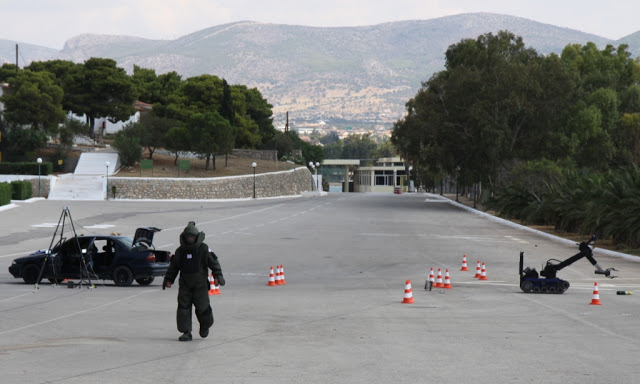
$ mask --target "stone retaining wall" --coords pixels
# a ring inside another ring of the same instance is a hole
[[[238,149],[233,149],[231,155],[240,157],[244,157],[251,158],[259,160],[266,160],[277,161],[277,150],[260,150]]]
[[[254,191],[254,175],[249,175],[213,178],[139,178],[109,177],[109,186],[110,198],[113,198],[112,187],[116,188],[115,199],[185,199],[189,200],[208,199],[235,199],[252,198]],[[292,170],[255,175],[255,192],[257,198],[283,196],[294,196],[311,190],[313,182],[311,174],[306,167],[301,167]]]

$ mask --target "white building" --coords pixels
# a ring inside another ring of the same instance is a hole
[[[391,158],[381,158],[377,160],[376,165],[364,167],[358,167],[354,169],[354,175],[353,179],[354,185],[354,192],[393,192],[395,187],[401,187],[403,191],[407,192],[408,183],[404,160],[398,157]]]

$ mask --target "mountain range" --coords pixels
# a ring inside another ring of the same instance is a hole
[[[19,65],[23,66],[33,61],[60,59],[82,62],[91,57],[112,58],[130,73],[134,65],[154,69],[157,74],[175,71],[185,78],[202,74],[211,74],[225,79],[231,84],[242,84],[258,88],[274,107],[275,124],[283,123],[285,112],[289,112],[290,123],[294,125],[323,120],[337,125],[388,126],[403,116],[405,104],[434,72],[444,69],[444,53],[449,46],[467,38],[474,38],[486,33],[507,30],[523,38],[525,44],[542,54],[560,53],[566,45],[593,42],[600,48],[610,45],[627,44],[633,57],[640,55],[640,31],[618,40],[612,40],[594,35],[518,17],[487,13],[471,13],[426,20],[401,21],[361,27],[314,27],[264,23],[252,21],[237,22],[204,29],[173,40],[154,40],[128,36],[85,34],[70,38],[60,50],[0,39],[0,62],[15,63],[15,44],[19,46]]]

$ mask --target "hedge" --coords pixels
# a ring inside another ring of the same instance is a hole
[[[24,175],[38,175],[38,162],[0,162],[0,174],[9,174],[13,175],[17,174]],[[53,164],[50,162],[42,162],[40,165],[40,175],[48,175],[52,172]]]
[[[0,206],[9,204],[11,202],[12,192],[12,187],[10,183],[6,182],[4,183],[0,183]]]
[[[33,194],[31,182],[27,181],[21,181],[11,181],[12,189],[12,200],[26,200],[31,198]]]

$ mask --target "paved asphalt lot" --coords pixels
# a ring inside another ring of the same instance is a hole
[[[602,268],[617,267],[619,277],[612,280],[593,274],[594,269],[584,258],[558,273],[572,285],[563,295],[522,294],[518,286],[518,252],[525,251],[525,265],[538,268],[549,258],[564,259],[578,252],[576,248],[483,218],[421,194],[332,194],[322,197],[223,202],[67,202],[78,233],[120,233],[132,235],[136,227],[153,225],[164,229],[156,235],[156,248],[176,250],[179,235],[188,221],[193,219],[219,257],[228,283],[218,296],[211,296],[216,321],[209,338],[178,343],[175,322],[177,286],[163,292],[159,278],[150,286],[115,287],[109,280],[93,289],[71,289],[43,282],[38,291],[7,274],[11,259],[48,246],[65,202],[37,201],[0,212],[0,383],[6,383],[425,383],[581,383],[640,383],[640,264],[631,260],[595,254]],[[423,290],[429,267],[450,269],[452,289]],[[284,265],[286,286],[267,287],[269,266]],[[488,281],[473,279],[477,259],[486,262]],[[415,304],[402,304],[406,279],[411,279]],[[599,283],[600,306],[590,305],[595,281]],[[463,253],[467,255],[470,272],[460,272]],[[617,296],[616,290],[635,291],[633,296]]]

